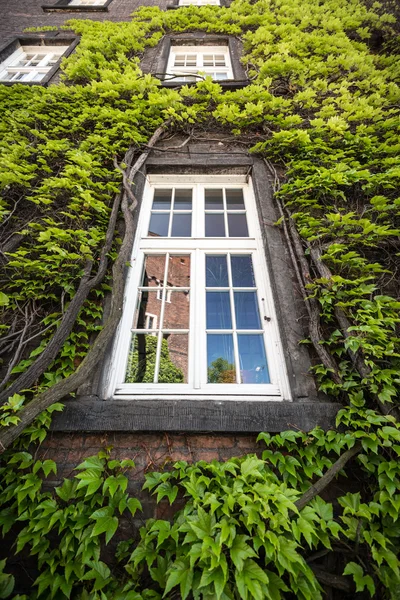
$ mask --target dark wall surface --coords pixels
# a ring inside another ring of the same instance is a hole
[[[158,6],[162,9],[166,8],[170,1],[166,0],[114,0],[110,3],[106,12],[80,11],[75,11],[61,10],[54,12],[45,12],[41,6],[54,6],[57,0],[0,0],[0,45],[16,35],[20,35],[27,27],[56,26],[63,25],[66,21],[72,18],[81,19],[89,19],[97,21],[128,21],[132,12],[142,5],[149,6]]]

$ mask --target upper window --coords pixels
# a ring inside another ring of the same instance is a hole
[[[290,397],[270,288],[252,187],[243,176],[178,176],[154,175],[147,184],[138,224],[138,234],[133,254],[132,269],[127,286],[124,312],[116,344],[116,352],[108,383],[108,394],[129,397],[139,394],[195,394],[202,396],[221,394],[234,398],[255,395],[277,399]]]
[[[72,0],[69,2],[69,6],[100,6],[104,5],[107,1],[108,0]]]
[[[178,5],[181,6],[196,5],[200,6],[207,5],[220,5],[220,0],[179,0]]]
[[[15,82],[41,82],[50,69],[59,61],[61,57],[68,48],[68,46],[21,46],[6,59],[0,66],[0,81]]]
[[[202,79],[206,76],[210,76],[215,80],[224,80],[233,78],[229,49],[227,45],[215,46],[206,46],[196,45],[194,46],[171,46],[167,69],[166,80],[173,80],[179,82],[190,82]]]

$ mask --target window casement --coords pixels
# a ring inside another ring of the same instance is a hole
[[[107,0],[70,0],[69,5],[70,6],[102,6],[106,4]]]
[[[210,5],[215,5],[220,6],[220,0],[178,0],[178,6],[184,6],[195,5],[199,6]]]
[[[43,80],[46,75],[56,64],[67,50],[69,46],[20,46],[17,50],[10,55],[4,62],[0,64],[0,82],[39,82]]]
[[[172,80],[178,82],[193,82],[203,79],[207,76],[211,76],[216,81],[233,79],[233,74],[229,49],[227,45],[212,46],[194,45],[175,46],[173,45],[170,50],[165,79],[167,81]]]
[[[242,175],[149,175],[146,183],[126,291],[124,310],[115,343],[111,367],[107,373],[106,396],[124,399],[190,396],[205,399],[216,396],[221,399],[291,400],[279,334],[251,180]]]

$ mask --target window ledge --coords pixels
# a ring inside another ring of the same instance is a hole
[[[93,432],[116,431],[176,431],[199,432],[203,431],[255,433],[263,431],[276,432],[296,428],[307,431],[318,425],[326,429],[334,426],[336,414],[342,406],[338,403],[328,402],[286,402],[204,400],[166,400],[162,399],[124,400],[112,400],[102,401],[96,395],[67,400],[63,413],[54,413],[51,430],[62,432],[86,431]]]
[[[231,89],[241,89],[251,84],[250,80],[247,79],[243,80],[229,80],[225,81],[221,80],[217,81],[212,82],[218,84],[224,89],[230,90]],[[179,82],[171,80],[172,81],[162,81],[161,84],[163,87],[174,88],[179,88],[185,85],[190,87],[194,86],[198,82]]]

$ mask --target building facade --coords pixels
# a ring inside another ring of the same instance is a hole
[[[121,456],[134,454],[138,472],[178,459],[199,460],[222,459],[256,449],[257,432],[332,426],[339,405],[317,392],[310,370],[312,360],[306,346],[299,343],[306,336],[303,326],[304,304],[296,283],[292,263],[281,229],[275,225],[278,219],[268,167],[262,160],[248,154],[245,146],[226,141],[224,135],[207,132],[202,139],[186,140],[184,136],[158,143],[135,179],[135,192],[139,202],[134,252],[127,277],[124,315],[103,363],[89,375],[75,398],[67,401],[64,412],[54,417],[51,434],[42,447],[42,452],[62,465],[59,476],[66,476],[83,457],[110,443]],[[61,27],[69,18],[118,21],[128,21],[132,12],[141,5],[157,5],[151,0],[71,0],[28,0],[14,5],[2,0],[0,84],[58,85],[60,59],[74,51],[80,41],[71,31],[55,29],[38,33],[23,32],[28,27]],[[249,82],[241,60],[241,44],[235,37],[197,32],[164,36],[158,45],[147,50],[141,61],[142,71],[159,76],[162,85],[173,88],[209,75],[227,90],[243,89]],[[158,2],[160,9],[177,9],[178,3]]]

